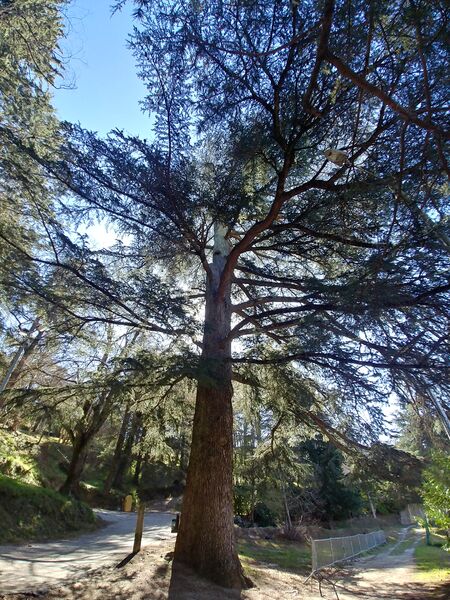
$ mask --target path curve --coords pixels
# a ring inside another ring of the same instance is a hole
[[[132,552],[136,519],[136,513],[127,513],[95,509],[95,513],[108,524],[95,531],[78,537],[43,543],[34,543],[20,546],[16,545],[0,546],[0,593],[22,592],[44,588],[51,585],[81,577],[91,570],[104,566],[118,563]],[[173,513],[153,512],[146,512],[144,524],[143,545],[150,543],[151,541],[169,539],[176,534],[169,533]]]

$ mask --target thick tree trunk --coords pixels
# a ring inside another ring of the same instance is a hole
[[[208,278],[202,356],[198,383],[191,449],[179,531],[176,544],[174,559],[192,568],[199,574],[225,587],[241,589],[246,583],[236,551],[233,518],[232,460],[233,456],[233,425],[230,344],[227,340],[231,324],[230,289],[221,300],[216,297],[216,291],[227,253],[219,253],[216,242],[211,274]]]
[[[67,476],[59,491],[66,496],[72,493],[77,497],[79,490],[79,485],[82,472],[86,461],[88,449],[91,438],[83,433],[79,433],[76,437],[74,441],[72,455],[68,470]]]

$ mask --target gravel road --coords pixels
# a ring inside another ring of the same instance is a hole
[[[0,546],[0,593],[22,592],[81,577],[90,570],[120,562],[132,551],[137,514],[103,510],[95,510],[96,514],[108,524],[95,531],[78,537],[46,542],[21,545]],[[170,534],[172,513],[146,512],[144,524],[143,545],[153,540],[169,539],[176,534]]]

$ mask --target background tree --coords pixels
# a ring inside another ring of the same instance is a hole
[[[66,0],[31,0],[24,2],[17,0],[5,0],[0,3],[0,251],[2,257],[0,268],[0,325],[8,340],[8,349],[5,357],[6,363],[1,377],[0,390],[15,386],[31,356],[43,345],[48,327],[48,307],[41,303],[38,295],[29,295],[33,287],[45,284],[45,273],[27,258],[27,252],[40,252],[46,245],[48,223],[54,219],[55,186],[45,175],[41,166],[29,153],[34,153],[42,159],[55,158],[60,141],[59,126],[51,102],[51,90],[62,70],[63,63],[58,44],[64,32],[62,11]]]
[[[450,462],[448,454],[437,451],[433,453],[431,462],[424,472],[422,495],[427,516],[436,526],[446,529],[447,535],[447,542],[446,544],[447,550],[450,545]]]
[[[52,183],[43,176],[42,169],[26,150],[31,150],[43,158],[54,157],[60,140],[58,132],[59,126],[51,104],[51,88],[62,69],[62,58],[57,45],[64,32],[62,10],[66,0],[32,0],[25,2],[14,0],[5,0],[0,3],[0,137],[1,141],[0,158],[0,200],[1,204],[0,233],[0,250],[2,254],[0,277],[2,301],[13,302],[19,291],[17,284],[25,271],[32,277],[33,269],[14,249],[10,241],[27,250],[39,248],[40,236],[45,230],[45,223],[55,217],[52,211]],[[11,297],[12,289],[16,293]]]

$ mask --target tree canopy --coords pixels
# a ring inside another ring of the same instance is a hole
[[[382,421],[381,407],[393,391],[402,399],[411,399],[411,389],[420,393],[428,408],[446,418],[440,399],[448,403],[448,311],[449,305],[446,142],[445,39],[446,9],[441,2],[298,2],[249,0],[198,2],[189,0],[139,0],[134,2],[136,25],[131,42],[140,75],[149,90],[143,107],[155,117],[155,138],[151,142],[115,130],[104,140],[80,127],[66,124],[58,156],[44,156],[31,146],[25,151],[71,199],[61,207],[61,221],[100,217],[112,223],[123,239],[108,251],[91,250],[86,240],[75,240],[55,220],[47,220],[45,250],[23,249],[5,234],[9,244],[27,265],[37,264],[52,273],[44,286],[34,283],[35,292],[82,323],[103,322],[144,330],[171,360],[167,375],[197,380],[197,396],[189,468],[175,558],[225,586],[240,587],[246,583],[235,551],[232,518],[232,379],[263,387],[268,367],[272,367],[286,401],[298,418],[353,446],[377,437]]]

